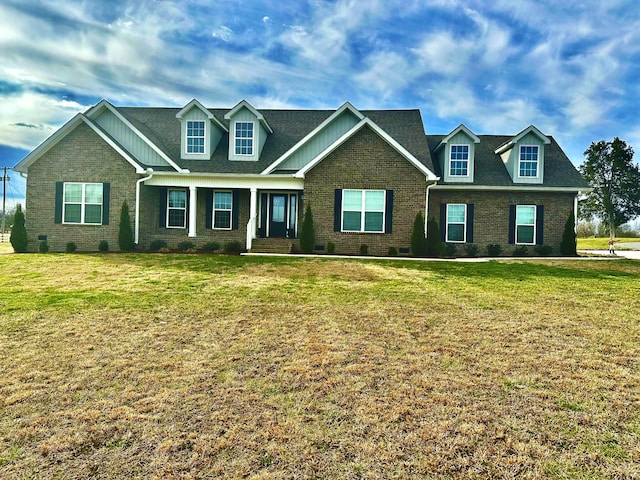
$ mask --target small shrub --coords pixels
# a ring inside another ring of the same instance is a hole
[[[42,240],[39,244],[39,253],[46,253],[49,251],[49,247],[47,242],[46,240]]]
[[[427,245],[425,236],[424,231],[425,226],[424,219],[421,213],[422,212],[418,212],[415,218],[412,231],[411,238],[411,244],[410,249],[412,254],[417,257],[425,257],[427,253]]]
[[[216,251],[220,249],[220,244],[214,241],[209,241],[202,246],[202,250],[212,252],[212,251]]]
[[[447,257],[456,257],[457,245],[453,243],[445,243],[444,248],[444,255]]]
[[[177,249],[182,252],[187,252],[187,251],[195,248],[195,246],[193,242],[186,240],[187,241],[182,241],[177,245]]]
[[[396,256],[398,255],[398,251],[397,251],[396,247],[389,247],[387,255],[390,256]]]
[[[331,242],[328,242],[327,245],[327,251],[329,254],[333,254],[335,251],[335,243]]]
[[[158,249],[158,252],[161,253],[169,253],[172,251],[167,247],[166,246]]]
[[[368,255],[368,246],[365,244],[361,244],[360,247],[359,252],[360,250],[360,255]]]
[[[479,253],[479,249],[477,245],[473,244],[466,244],[464,248],[466,253],[468,257],[477,257]]]
[[[99,242],[98,248],[100,252],[107,252],[109,249],[109,245],[107,241],[105,240],[103,240]]]
[[[516,247],[513,252],[513,256],[520,257],[529,255],[528,254],[528,250],[527,246],[523,245]]]
[[[501,245],[499,244],[491,244],[487,245],[487,252],[488,256],[493,257],[495,257],[500,256],[503,250]]]
[[[560,247],[560,253],[565,256],[577,256],[577,243],[575,229],[575,216],[572,210],[565,224]]]
[[[301,228],[300,237],[299,241],[301,250],[305,253],[312,253],[314,249],[315,243],[315,235],[314,222],[312,212],[309,204],[307,204]]]
[[[25,217],[20,204],[18,204],[14,216],[14,220],[12,228],[11,227],[10,241],[15,253],[25,253],[27,250],[28,238],[25,226]]]
[[[77,250],[77,246],[74,242],[70,242],[66,244],[66,248],[65,249],[66,253],[72,253],[76,251]]]
[[[538,255],[543,256],[545,256],[550,255],[553,249],[551,246],[547,245],[537,245],[534,250]]]
[[[427,256],[432,257],[438,257],[442,254],[443,248],[443,243],[441,239],[439,225],[437,221],[433,217],[427,221],[426,253]]]
[[[134,241],[134,237],[132,229],[131,224],[128,205],[125,199],[122,206],[119,226],[118,245],[121,251],[133,251],[135,246]]]
[[[168,247],[167,242],[164,240],[153,240],[150,244],[150,245],[149,249],[153,251],[159,251]]]
[[[231,241],[224,244],[224,251],[231,253],[238,253],[242,251],[243,249],[242,244],[238,241]]]

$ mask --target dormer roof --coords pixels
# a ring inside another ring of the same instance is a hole
[[[534,134],[536,136],[546,145],[550,144],[549,138],[533,125],[530,125],[512,138],[498,147],[495,151],[496,154],[500,154],[512,148],[526,135],[530,133]]]
[[[204,114],[220,128],[225,132],[228,132],[228,128],[221,122],[205,107],[196,99],[194,98],[186,105],[176,114],[176,118],[180,119],[189,112],[193,108],[197,108],[201,110]]]
[[[459,133],[462,132],[466,134],[474,143],[480,143],[479,137],[474,134],[470,129],[463,124],[458,125],[452,132],[442,139],[434,151],[438,150],[444,146],[453,138]]]
[[[262,125],[269,133],[274,133],[271,127],[263,115],[250,104],[245,100],[243,100],[230,110],[230,111],[224,115],[224,120],[229,120],[239,111],[244,108],[250,111],[259,121]]]

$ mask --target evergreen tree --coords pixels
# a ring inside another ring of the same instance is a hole
[[[28,239],[25,224],[25,217],[20,204],[18,204],[14,217],[13,227],[12,228],[10,237],[10,241],[15,253],[25,253],[27,250]]]
[[[134,248],[134,239],[131,224],[128,205],[125,199],[122,206],[120,218],[118,241],[118,244],[121,251],[132,251]]]
[[[442,255],[443,249],[443,243],[440,236],[440,231],[439,226],[437,221],[432,217],[427,223],[427,233],[426,244],[427,256],[432,257],[438,257]]]
[[[426,238],[424,232],[425,225],[423,216],[422,216],[421,212],[418,212],[414,221],[414,223],[411,238],[411,245],[410,245],[412,254],[417,257],[425,257],[427,254],[427,245]]]
[[[312,212],[310,206],[311,205],[307,205],[303,221],[301,228],[300,237],[300,247],[303,252],[308,253],[313,252],[315,245],[315,233]]]
[[[575,229],[575,216],[572,210],[565,224],[560,247],[560,251],[562,255],[569,256],[577,256],[577,245]]]

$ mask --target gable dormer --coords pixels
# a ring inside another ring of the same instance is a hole
[[[471,183],[474,181],[475,159],[475,145],[480,143],[480,139],[469,129],[465,125],[461,124],[442,140],[435,150],[443,175],[444,182],[454,182]]]
[[[228,156],[229,160],[244,161],[255,161],[259,160],[262,149],[266,141],[268,134],[273,132],[263,115],[259,112],[246,101],[244,99],[224,116],[225,120],[229,120],[229,152]]]
[[[211,156],[222,136],[227,130],[225,126],[219,121],[198,100],[194,99],[175,115],[181,121],[181,159],[190,160],[209,160]]]
[[[545,150],[544,146],[550,144],[550,139],[534,126],[530,125],[507,142],[496,149],[495,153],[500,156],[514,183],[527,184],[542,184],[544,180],[544,156]]]

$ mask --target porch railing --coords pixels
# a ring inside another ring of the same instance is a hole
[[[251,217],[247,223],[246,236],[246,250],[250,252],[252,245],[252,241],[254,237],[255,225],[257,217],[257,215],[255,215]]]

